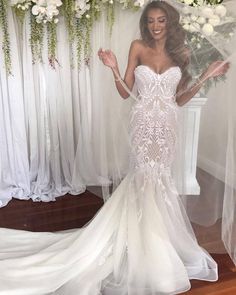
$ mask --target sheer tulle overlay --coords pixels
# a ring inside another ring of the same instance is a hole
[[[178,107],[175,101],[175,91],[181,77],[181,70],[177,67],[173,67],[161,74],[156,73],[145,65],[136,67],[135,74],[135,80],[139,95],[138,100],[133,106],[130,118],[130,138],[131,144],[130,171],[107,202],[90,223],[81,229],[55,233],[34,233],[4,229],[0,230],[1,245],[0,250],[0,294],[13,295],[55,294],[72,295],[94,295],[98,294],[111,295],[128,295],[177,294],[190,289],[190,279],[196,279],[212,281],[217,280],[217,265],[207,252],[200,247],[196,240],[189,221],[181,202],[171,176],[171,165],[174,158],[177,136],[177,129]]]

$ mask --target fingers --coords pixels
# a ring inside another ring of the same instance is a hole
[[[98,56],[101,61],[102,55],[102,48],[99,48],[98,52]]]
[[[110,67],[114,67],[115,64],[117,64],[116,56],[115,55],[110,49],[104,50],[103,48],[99,48],[98,52],[97,53],[99,58],[103,63],[105,65]]]
[[[218,61],[214,62],[213,68],[213,72],[215,72],[215,76],[221,76],[225,74],[226,74],[230,67],[230,63],[225,61]]]
[[[222,70],[222,74],[226,74],[230,67],[230,64],[231,63],[227,62],[223,64]]]
[[[101,48],[99,48],[98,53],[99,58],[101,59],[108,56],[109,54],[110,56],[111,51],[109,50],[105,50]]]
[[[228,61],[224,66],[224,67],[227,71],[230,67],[230,63]]]
[[[220,67],[229,68],[230,66],[230,62],[222,61],[218,61],[216,62]]]

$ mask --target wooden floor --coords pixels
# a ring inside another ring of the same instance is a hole
[[[236,295],[236,269],[234,265],[227,254],[212,254],[213,258],[215,259],[218,264],[219,270],[219,280],[216,282],[208,282],[193,280],[191,282],[192,287],[191,290],[183,294],[194,295]]]
[[[102,199],[90,192],[86,191],[84,194],[77,196],[66,195],[57,199],[57,201],[47,203],[27,201],[13,200],[5,207],[0,209],[0,227],[4,227],[18,229],[22,229],[34,231],[55,231],[81,227],[87,223],[96,213],[103,203]],[[236,295],[236,269],[227,254],[212,254],[219,267],[219,281],[211,283],[202,281],[191,280],[192,287],[191,290],[183,294],[196,295],[205,295],[209,294],[220,295]],[[201,244],[207,249],[206,237],[208,236],[207,228],[204,234],[198,235],[200,231],[198,225],[193,225],[196,234]],[[203,188],[202,192],[204,193],[204,182],[208,178],[201,173]],[[221,184],[219,184],[218,191],[222,189]],[[215,238],[219,240],[219,236]]]
[[[23,200],[13,199],[6,207],[0,208],[0,227],[19,229],[34,231],[57,231],[81,227],[89,221],[103,204],[103,199],[87,191],[84,193],[77,196],[66,195],[58,198],[55,202],[34,202],[30,200]]]

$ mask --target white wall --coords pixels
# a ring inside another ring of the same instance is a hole
[[[233,70],[231,69],[227,77],[231,83],[219,82],[217,86],[212,88],[208,94],[207,93],[208,100],[206,104],[202,109],[202,114],[200,128],[198,158],[198,166],[209,173],[224,181],[225,177],[226,155],[228,143],[229,130],[232,132],[232,127],[229,129],[229,120],[232,119],[235,121],[236,115],[236,94],[233,90],[235,87],[236,79],[235,81],[236,74],[235,65]]]

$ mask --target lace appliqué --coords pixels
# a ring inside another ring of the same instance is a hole
[[[133,107],[131,114],[130,127],[131,149],[131,167],[138,169],[148,167],[157,170],[169,168],[173,160],[177,138],[177,113],[178,109],[175,98],[176,89],[181,78],[181,70],[177,67],[173,67],[162,74],[157,74],[150,69],[149,67],[141,65],[136,68],[135,73],[135,79],[139,94],[139,100]]]

